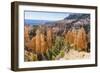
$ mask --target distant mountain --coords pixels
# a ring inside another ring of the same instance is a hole
[[[44,20],[33,20],[25,19],[24,22],[25,24],[34,25],[38,25],[48,23],[52,22],[54,21]]]
[[[64,20],[69,19],[82,19],[89,18],[90,20],[90,14],[84,14],[76,13],[74,14],[70,14],[68,17],[64,18]]]
[[[70,14],[69,16],[64,18],[64,19],[56,21],[42,20],[25,20],[25,24],[28,25],[26,24],[31,25],[33,26],[33,24],[35,28],[35,26],[38,27],[43,26],[40,28],[45,28],[46,27],[47,28],[52,27],[53,28],[53,32],[56,34],[61,34],[62,35],[66,30],[66,32],[70,29],[74,27],[75,29],[79,29],[82,25],[84,27],[87,33],[90,31],[90,14],[83,14],[73,13],[75,14]],[[38,26],[39,25],[41,26]],[[45,30],[46,32],[46,29]]]
[[[88,32],[90,30],[90,14],[79,14],[80,13],[70,14],[68,17],[66,17],[63,19],[62,20],[56,21],[55,22],[49,23],[50,26],[57,28],[60,30],[56,32],[61,32],[62,33],[65,30],[67,31],[73,27],[77,29],[80,28],[80,26],[82,26],[85,27]],[[88,30],[87,30],[88,27]],[[51,25],[50,24],[51,24]]]

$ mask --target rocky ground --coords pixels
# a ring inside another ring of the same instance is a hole
[[[70,51],[63,50],[55,57],[53,57],[55,58],[51,60],[76,60],[81,59],[79,60],[84,59],[89,59],[90,57],[90,52],[80,51],[73,49],[68,50]],[[32,52],[25,51],[25,61],[37,61],[38,60],[37,55],[32,53]]]
[[[65,53],[64,57],[60,58],[60,60],[68,60],[81,59],[89,59],[90,57],[90,53],[84,51],[80,51],[80,52],[74,49],[70,49],[68,53]]]

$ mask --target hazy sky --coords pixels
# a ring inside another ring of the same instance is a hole
[[[24,15],[25,13],[25,19],[39,20],[52,20],[50,21],[54,20],[54,21],[63,19],[69,15],[68,13],[54,12],[38,12],[34,11],[36,12],[32,11],[25,11]]]

